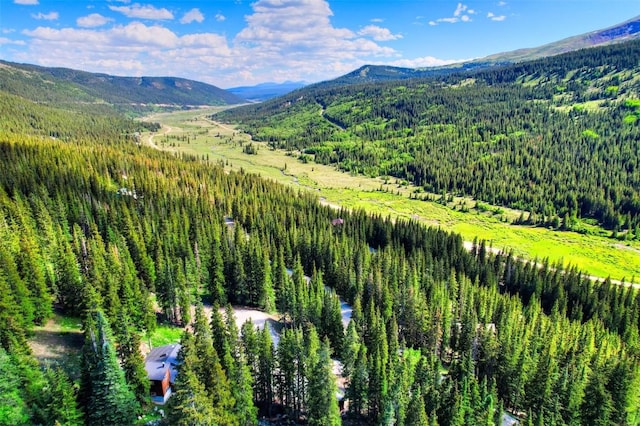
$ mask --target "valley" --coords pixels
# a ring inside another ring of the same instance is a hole
[[[418,29],[438,33],[456,23],[456,35],[476,25],[495,32],[517,17],[507,11],[522,5],[501,1],[488,12],[460,3],[450,10],[441,2],[421,2],[442,11],[423,25],[406,26],[402,34],[381,18],[348,19],[349,29],[332,26],[333,12],[326,0],[215,3],[225,14],[202,2],[188,11],[184,3],[91,2],[92,14],[82,17],[68,1],[55,4],[65,12],[44,12],[38,1],[14,0],[2,12],[30,18],[21,31],[4,30],[0,43],[13,61],[38,51],[44,63],[74,45],[83,56],[83,66],[132,71],[135,77],[0,61],[0,426],[298,426],[534,426],[640,426],[640,30],[640,17],[600,30],[541,46],[459,63],[413,68],[436,58],[409,59],[393,48],[412,38],[423,48],[428,39],[415,36]],[[327,67],[347,74],[308,85],[300,78],[250,86],[255,80],[281,81],[291,74]],[[205,30],[215,20],[216,29],[246,23],[233,39]],[[301,16],[323,37],[314,49],[305,29],[295,27]],[[191,78],[142,76],[178,66]],[[374,47],[381,54],[371,66],[357,50]],[[382,10],[399,12],[397,3],[375,2]],[[228,91],[204,82],[224,77]],[[287,21],[287,29],[262,26]]]
[[[558,231],[544,227],[511,224],[521,215],[520,211],[501,207],[486,205],[483,212],[473,208],[475,201],[469,198],[457,197],[444,205],[436,201],[426,201],[411,198],[417,196],[439,200],[440,194],[416,193],[416,187],[393,178],[386,180],[345,173],[331,166],[300,161],[297,153],[273,149],[265,143],[253,141],[245,133],[207,118],[221,108],[184,112],[164,113],[148,116],[143,120],[162,123],[163,129],[159,132],[145,134],[159,149],[195,155],[211,163],[224,165],[226,170],[245,171],[316,194],[319,200],[337,208],[362,209],[372,214],[415,220],[461,234],[465,241],[486,240],[490,246],[529,260],[549,258],[549,262],[576,266],[596,279],[611,278],[612,281],[630,283],[636,277],[640,277],[640,241],[619,241],[610,238],[610,233],[592,225],[592,235],[568,231]],[[252,156],[242,150],[248,144],[254,144],[258,152]],[[460,211],[466,206],[467,212]]]

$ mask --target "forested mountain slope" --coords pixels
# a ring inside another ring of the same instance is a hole
[[[640,295],[636,289],[587,280],[575,269],[524,263],[507,254],[493,254],[480,242],[468,253],[460,237],[410,221],[398,221],[321,206],[314,197],[244,173],[225,173],[223,168],[190,156],[177,157],[137,145],[134,138],[110,138],[135,129],[135,124],[123,118],[93,135],[90,122],[102,123],[102,117],[86,113],[69,124],[64,112],[6,95],[3,122],[17,124],[0,127],[0,372],[0,425],[94,425],[137,424],[139,415],[150,410],[148,385],[139,350],[141,337],[153,333],[158,319],[179,325],[194,324],[182,337],[183,352],[173,395],[165,409],[165,424],[256,425],[258,416],[280,413],[314,424],[340,424],[328,353],[343,360],[350,419],[366,424],[439,425],[496,424],[506,408],[535,424],[637,424],[640,419]],[[38,368],[26,343],[34,326],[46,322],[53,310],[82,317],[85,338],[77,390],[64,370]],[[229,303],[278,311],[286,324],[277,350],[271,343],[270,334],[243,327],[240,339],[232,318],[223,318],[215,308],[210,319],[203,315],[202,301],[215,305]],[[343,330],[337,293],[354,306],[350,328]],[[64,132],[64,138],[53,138],[24,119],[32,117]]]
[[[335,79],[318,83],[315,86],[324,88],[343,85],[394,80],[439,77],[467,71],[487,69],[502,65],[548,57],[587,48],[619,43],[640,38],[640,16],[614,26],[571,37],[541,46],[494,54],[483,58],[441,66],[418,68],[409,68],[384,65],[366,65]]]
[[[310,87],[262,104],[238,108],[217,115],[215,119],[236,122],[256,139],[286,150],[301,149],[321,164],[332,164],[346,172],[378,176],[390,175],[409,180],[431,192],[470,195],[487,202],[533,211],[531,222],[545,222],[554,217],[564,218],[569,227],[574,217],[594,218],[607,228],[637,228],[640,216],[640,40],[616,45],[583,50],[540,60],[476,72],[468,72],[440,78],[407,80],[334,87]]]
[[[0,60],[0,90],[38,102],[56,105],[80,105],[84,107],[105,104],[114,105],[124,112],[144,108],[146,103],[167,106],[202,105],[229,105],[243,103],[243,99],[231,93],[212,85],[185,79],[172,77],[123,77],[92,73],[64,68],[50,68],[27,64],[17,64]]]

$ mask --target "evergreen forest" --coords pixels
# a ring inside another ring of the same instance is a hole
[[[285,187],[243,171],[228,173],[205,158],[161,152],[139,144],[137,133],[153,127],[115,114],[43,105],[0,91],[0,393],[0,425],[145,425],[145,415],[153,410],[140,345],[163,322],[184,328],[175,389],[156,425],[257,425],[260,418],[285,418],[292,424],[327,425],[500,425],[506,412],[525,425],[640,425],[640,292],[634,287],[594,281],[577,270],[543,261],[526,262],[508,253],[495,253],[481,240],[467,251],[460,236],[418,223],[322,206],[314,194]],[[323,102],[322,125],[272,142],[289,146],[314,141],[316,161],[339,161],[361,171],[376,163],[380,173],[408,176],[435,190],[475,192],[496,202],[536,206],[548,214],[590,215],[615,226],[638,220],[638,123],[632,82],[619,75],[616,97],[604,99],[601,92],[585,88],[589,75],[559,91],[556,83],[525,84],[517,67],[442,82],[416,81],[349,88],[349,102],[338,92],[318,90],[310,105]],[[47,323],[54,313],[82,318],[83,337],[78,374],[51,363],[38,363],[29,344],[36,327]],[[270,333],[247,322],[238,331],[231,306],[250,306],[278,315],[283,326],[277,347]],[[609,76],[624,58],[637,61],[637,44],[626,44],[621,55],[614,46],[590,54],[610,58],[601,74]],[[600,109],[561,108],[565,97],[584,104],[592,97],[605,103]],[[332,359],[341,361],[344,409],[341,413]],[[352,306],[351,319],[345,329],[341,315],[340,299]],[[588,53],[563,56],[557,74]],[[311,96],[298,93],[288,108],[302,108]],[[540,167],[507,167],[513,159]],[[558,98],[557,107],[540,97],[543,92]],[[549,63],[522,66],[550,72]],[[382,155],[393,150],[410,161]],[[267,137],[266,130],[255,129],[255,137]],[[266,103],[259,110],[282,106]]]
[[[219,113],[215,119],[237,123],[256,140],[266,142],[275,148],[301,152],[301,159],[333,165],[346,172],[371,176],[389,176],[409,181],[431,193],[449,195],[467,195],[491,204],[510,207],[531,212],[520,221],[580,231],[579,220],[586,220],[616,232],[625,231],[628,238],[640,238],[640,79],[640,40],[583,50],[523,63],[429,78],[385,80],[346,85],[330,81],[303,88],[284,97]]]

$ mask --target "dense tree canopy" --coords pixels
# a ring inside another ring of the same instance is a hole
[[[577,218],[593,218],[607,228],[634,230],[640,221],[640,153],[637,142],[640,137],[640,88],[637,77],[640,72],[640,42],[633,41],[624,44],[583,50],[545,59],[481,71],[461,73],[446,77],[377,82],[349,85],[318,84],[285,97],[217,114],[217,119],[235,121],[256,140],[267,142],[274,147],[302,151],[306,160],[313,158],[317,163],[332,164],[346,172],[377,176],[393,176],[410,181],[430,192],[470,195],[486,202],[532,211],[536,217],[529,219],[534,223],[551,221],[551,217],[566,218],[565,229]]]
[[[189,156],[179,157],[138,146],[132,138],[91,136],[84,125],[95,119],[91,114],[73,116],[8,97],[13,112],[2,119],[24,127],[0,127],[0,370],[4,378],[0,412],[11,424],[77,424],[82,409],[88,424],[134,422],[143,398],[135,347],[140,334],[154,331],[156,316],[178,325],[190,325],[183,338],[180,371],[166,414],[169,424],[255,424],[257,416],[280,413],[315,424],[338,424],[328,353],[345,365],[343,382],[350,409],[345,415],[368,424],[413,424],[426,421],[439,425],[493,424],[505,408],[535,424],[568,425],[600,423],[638,424],[640,416],[640,295],[636,289],[588,279],[578,271],[547,263],[526,263],[507,253],[495,254],[479,241],[467,252],[459,236],[412,221],[393,220],[359,211],[337,211],[319,204],[314,195],[286,188],[246,173],[225,173],[222,168]],[[85,325],[84,365],[80,396],[71,391],[66,377],[39,371],[26,342],[34,326],[50,318],[53,303],[61,312],[81,315]],[[202,301],[230,302],[277,312],[283,323],[278,345],[272,344],[271,333],[244,326],[239,337],[230,313],[205,315]],[[23,124],[18,105],[68,134],[67,139],[55,138]],[[55,410],[43,388],[58,386],[66,412]],[[340,315],[340,297],[353,306],[350,324],[344,332]],[[121,118],[104,135],[118,135],[136,124]],[[344,219],[341,227],[331,224],[336,217]]]

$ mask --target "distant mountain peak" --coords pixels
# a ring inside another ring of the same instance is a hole
[[[161,105],[173,107],[182,107],[200,105],[231,105],[245,103],[244,99],[213,85],[177,77],[152,77],[148,76],[136,77],[127,77],[115,76],[102,73],[94,73],[66,68],[13,63],[0,60],[0,90],[27,98],[34,98],[34,92],[31,88],[34,84],[38,84],[37,100],[55,103],[63,102],[68,104],[93,102],[97,104],[101,102],[117,106],[124,109],[146,105]]]
[[[537,47],[520,49],[512,51],[495,54],[476,60],[480,62],[517,62],[537,59],[564,53],[581,49],[614,43],[619,43],[640,37],[640,15],[629,20],[611,27],[567,38]]]
[[[624,40],[639,37],[640,35],[640,16],[636,17],[619,25],[605,29],[586,34],[586,36],[594,45],[606,43],[618,39]]]
[[[283,95],[300,88],[304,87],[307,83],[300,81],[287,81],[280,83],[270,82],[266,82],[251,86],[245,86],[235,87],[227,89],[230,93],[248,100],[256,102],[260,102]]]

